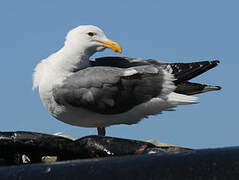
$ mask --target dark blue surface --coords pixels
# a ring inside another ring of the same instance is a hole
[[[1,180],[13,180],[17,179],[32,180],[44,179],[45,180],[51,179],[64,180],[72,180],[85,179],[90,180],[96,179],[113,180],[111,179],[120,180],[129,180],[162,179],[167,180],[176,179],[205,180],[209,179],[222,180],[226,179],[229,180],[239,179],[239,147],[233,147],[231,148],[227,148],[191,151],[178,153],[142,155],[129,156],[109,158],[103,158],[83,160],[68,161],[48,164],[39,164],[18,166],[2,167],[0,169]]]

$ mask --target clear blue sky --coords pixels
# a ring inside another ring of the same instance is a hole
[[[0,34],[0,48],[1,56],[0,65],[1,69],[0,74],[1,89],[0,98],[0,109],[1,113],[0,124],[0,131],[13,131],[22,130],[49,133],[63,132],[78,137],[96,133],[96,129],[88,128],[74,127],[63,123],[51,117],[41,103],[38,92],[32,90],[32,75],[35,65],[41,60],[59,49],[63,44],[66,33],[74,27],[84,24],[92,24],[101,27],[110,38],[120,43],[123,48],[122,56],[150,58],[174,62],[179,61],[184,62],[219,59],[222,63],[216,68],[195,79],[196,82],[200,82],[219,85],[224,88],[219,92],[211,92],[200,96],[200,103],[196,105],[178,107],[176,112],[166,112],[158,116],[151,117],[135,125],[117,125],[107,129],[107,135],[144,140],[153,139],[172,144],[197,148],[232,146],[238,145],[239,129],[238,107],[239,107],[238,85],[239,47],[239,1],[234,0],[228,1],[209,0],[192,1],[188,0],[154,1],[101,1],[97,0],[85,1],[70,0],[66,1],[53,0],[49,1],[40,1],[24,0],[20,1],[6,0],[0,2],[0,19],[1,23]],[[108,50],[102,53],[98,53],[94,56],[120,55]]]

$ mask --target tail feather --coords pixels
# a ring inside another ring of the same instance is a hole
[[[191,96],[180,94],[173,92],[171,93],[166,97],[168,98],[167,101],[168,101],[174,105],[179,105],[194,104],[199,102],[197,100],[200,98],[192,96]]]

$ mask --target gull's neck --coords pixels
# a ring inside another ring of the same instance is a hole
[[[89,59],[95,52],[88,50],[85,48],[79,48],[80,47],[79,45],[77,49],[71,46],[66,45],[58,51],[47,58],[43,60],[36,66],[35,71],[33,77],[33,90],[41,85],[44,86],[49,86],[47,85],[58,83],[58,81],[61,81],[66,77],[79,70],[89,67],[90,65]]]
[[[58,51],[55,55],[56,57],[52,59],[54,65],[56,66],[63,72],[69,73],[72,72],[86,68],[90,66],[89,59],[89,58],[95,53],[91,51],[84,48],[77,48],[66,46],[63,47],[63,48]]]

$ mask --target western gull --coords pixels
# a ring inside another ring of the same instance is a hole
[[[118,124],[134,124],[151,115],[155,115],[165,111],[171,110],[178,105],[184,105],[197,103],[198,98],[190,95],[221,89],[219,86],[211,86],[203,84],[189,82],[189,80],[218,65],[219,60],[187,63],[168,63],[150,59],[143,59],[123,57],[105,57],[89,59],[95,53],[109,48],[116,52],[121,52],[122,50],[119,44],[109,39],[100,28],[92,25],[82,25],[73,29],[67,34],[64,45],[60,50],[40,62],[35,68],[33,76],[33,89],[38,88],[41,100],[52,116],[61,121],[75,126],[88,127],[96,127],[99,135],[105,136],[105,127]]]

